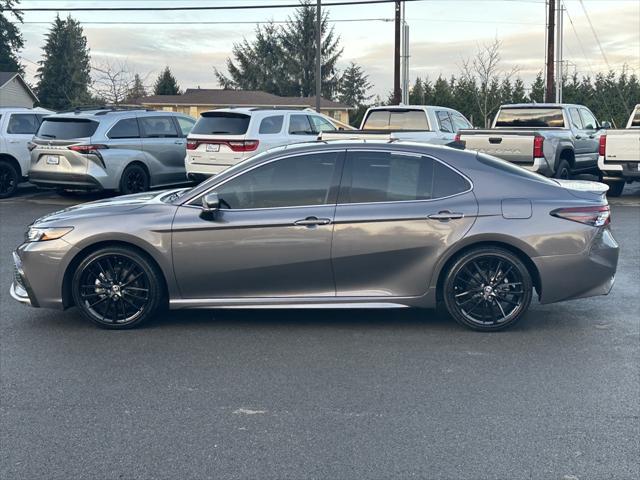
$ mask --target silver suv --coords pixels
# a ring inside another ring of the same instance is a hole
[[[57,188],[61,191],[76,190],[114,190],[124,194],[145,191],[152,187],[185,183],[184,161],[186,149],[186,137],[196,121],[191,117],[173,112],[138,110],[96,109],[82,110],[49,116],[44,119],[31,144],[31,160],[29,180],[37,186]]]

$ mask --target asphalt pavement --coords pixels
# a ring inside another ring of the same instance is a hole
[[[639,186],[613,202],[613,232],[622,249],[617,281],[611,295],[544,306],[534,303],[526,317],[510,331],[490,334],[467,331],[439,312],[416,310],[229,311],[171,312],[137,330],[119,332],[96,329],[72,309],[64,312],[27,308],[15,302],[7,295],[12,275],[11,250],[21,241],[26,226],[36,217],[88,198],[66,198],[25,188],[17,198],[0,201],[0,479],[220,479],[271,478],[364,479],[415,478],[450,479],[640,479],[640,199]]]

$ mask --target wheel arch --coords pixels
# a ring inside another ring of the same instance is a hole
[[[572,169],[575,167],[575,152],[573,148],[569,145],[559,145],[557,157],[556,158],[554,170],[558,170],[557,169],[561,160],[566,160],[569,164]]]
[[[74,306],[71,284],[74,272],[83,259],[93,252],[106,247],[122,247],[131,249],[145,258],[156,267],[161,276],[161,286],[163,290],[165,300],[168,299],[169,288],[166,273],[155,257],[143,248],[136,244],[125,240],[104,240],[87,245],[80,249],[71,260],[66,267],[63,275],[62,288],[62,303],[64,309]]]
[[[436,299],[439,301],[443,300],[443,287],[446,276],[451,266],[460,256],[473,249],[481,247],[493,247],[502,248],[516,255],[524,264],[530,275],[538,296],[542,294],[542,284],[539,271],[535,264],[531,258],[531,252],[526,252],[530,248],[524,247],[515,239],[509,239],[501,238],[499,239],[479,239],[469,242],[450,252],[441,262],[437,272],[436,291]]]
[[[121,184],[124,172],[130,167],[136,165],[142,167],[145,171],[149,179],[149,188],[154,186],[153,178],[150,169],[145,160],[139,158],[135,158],[122,166],[119,172],[117,181],[118,191],[121,191]]]

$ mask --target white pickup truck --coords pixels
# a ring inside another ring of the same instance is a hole
[[[6,198],[14,194],[20,182],[26,180],[30,163],[30,152],[28,148],[29,143],[38,129],[43,117],[54,112],[40,108],[31,109],[15,107],[0,108],[0,198]]]
[[[622,194],[625,183],[630,183],[634,181],[640,181],[640,104],[637,104],[631,115],[625,129],[609,130],[600,139],[598,166],[602,173],[603,180],[610,185],[609,196],[618,196]]]
[[[473,128],[472,124],[459,112],[450,108],[436,106],[416,105],[400,105],[396,106],[381,106],[369,108],[364,116],[359,130],[341,130],[329,132],[321,132],[319,140],[383,139],[392,139],[444,145],[454,142],[456,134],[459,130]]]

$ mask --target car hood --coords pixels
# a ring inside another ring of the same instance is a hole
[[[74,206],[48,214],[35,220],[32,224],[54,224],[69,223],[68,226],[72,226],[71,222],[80,218],[89,217],[93,218],[97,217],[115,215],[131,212],[151,204],[165,204],[169,206],[172,205],[164,202],[163,199],[173,194],[187,189],[173,189],[167,190],[141,193],[90,202]]]

